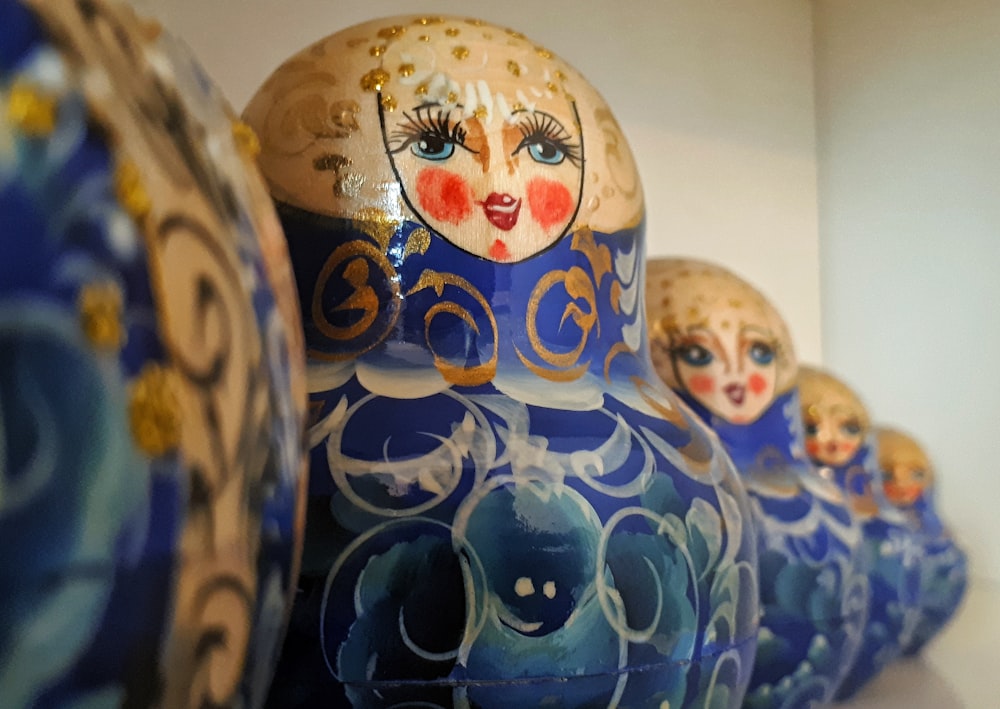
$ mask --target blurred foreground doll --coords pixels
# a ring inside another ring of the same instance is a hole
[[[288,59],[260,88],[244,113],[262,140],[261,162],[286,231],[305,317],[313,449],[306,546],[298,598],[270,701],[273,707],[739,707],[753,665],[758,615],[756,550],[745,493],[716,439],[659,383],[648,357],[642,312],[644,207],[635,161],[606,103],[576,71],[520,33],[471,19],[410,16],[377,20],[338,32]]]
[[[850,697],[871,680],[912,642],[920,616],[921,544],[919,536],[903,514],[885,500],[868,411],[858,397],[846,384],[826,372],[811,367],[800,367],[798,380],[806,439],[806,449],[816,464],[824,469],[848,495],[855,513],[862,523],[871,592],[870,616],[861,650],[838,695],[840,699]]]
[[[814,706],[830,702],[859,650],[868,610],[868,582],[862,566],[861,531],[840,488],[818,474],[805,453],[801,417],[795,381],[797,363],[786,325],[775,309],[756,289],[721,266],[687,259],[650,259],[647,268],[647,311],[653,360],[661,377],[717,432],[749,491],[759,536],[762,615],[757,660],[744,706],[753,709]]]
[[[948,624],[954,616],[965,593],[968,581],[966,556],[940,518],[934,503],[936,477],[929,458],[916,440],[902,431],[885,427],[875,427],[878,463],[883,476],[883,484],[886,498],[906,515],[910,523],[919,533],[922,545],[920,604],[920,618],[911,638],[901,649],[905,655],[915,655]]]
[[[121,4],[102,0],[0,0],[0,707],[152,707],[261,706],[287,617],[304,520],[306,387],[301,328],[287,251],[263,183],[252,164],[250,136],[182,46]]]

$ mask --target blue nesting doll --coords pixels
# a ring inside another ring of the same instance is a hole
[[[306,539],[298,597],[270,699],[273,707],[738,707],[752,668],[757,628],[756,548],[745,493],[716,439],[658,382],[647,352],[643,312],[643,196],[632,155],[608,106],[576,70],[518,32],[471,19],[412,16],[377,20],[338,32],[288,59],[262,86],[244,113],[262,140],[261,162],[286,232],[305,317],[312,451]]]
[[[878,464],[882,474],[883,488],[887,500],[901,511],[917,534],[922,548],[919,621],[908,642],[902,649],[903,655],[915,655],[949,623],[964,597],[968,581],[967,557],[939,516],[935,504],[936,477],[929,457],[914,438],[900,430],[879,425],[874,429]]]
[[[306,452],[302,444],[307,405],[304,352],[290,265],[274,210],[250,156],[253,140],[181,47],[123,6],[101,0],[0,0],[0,707],[152,707],[259,706],[263,700],[287,616],[304,522]]]
[[[797,367],[793,346],[783,319],[759,291],[733,273],[717,265],[692,259],[651,259],[647,267],[647,307],[652,354],[658,373],[715,431],[730,454],[748,490],[759,535],[760,583],[762,614],[756,664],[744,706],[753,709],[814,706],[830,702],[858,652],[868,611],[868,582],[862,565],[861,530],[841,490],[817,471],[806,455],[795,378]]]
[[[900,511],[890,504],[883,494],[881,473],[875,456],[875,445],[867,410],[855,392],[839,379],[824,371],[810,367],[800,367],[798,379],[807,450],[814,462],[827,472],[846,493],[862,526],[867,569],[871,591],[870,613],[861,649],[838,694],[839,699],[850,697],[873,678],[911,643],[920,617],[921,546],[919,536]]]

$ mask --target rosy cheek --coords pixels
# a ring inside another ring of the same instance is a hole
[[[750,376],[748,380],[748,387],[753,394],[759,395],[765,392],[768,388],[768,380],[760,374],[756,373]]]
[[[464,179],[452,172],[439,168],[426,168],[419,172],[416,184],[418,200],[424,213],[437,221],[458,225],[472,214],[472,198],[471,191]]]
[[[819,443],[813,439],[807,439],[805,445],[806,450],[809,455],[814,458],[818,456],[821,451],[821,447]]]
[[[568,188],[559,182],[542,178],[535,178],[528,183],[526,191],[529,209],[533,218],[541,227],[547,231],[553,227],[564,225],[572,213],[574,206],[574,199]]]
[[[711,394],[715,391],[715,381],[713,377],[705,375],[693,375],[688,381],[687,385],[692,394],[705,396]]]

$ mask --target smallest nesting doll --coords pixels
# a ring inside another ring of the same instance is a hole
[[[861,649],[837,695],[839,699],[850,697],[871,680],[911,643],[920,615],[921,544],[918,535],[902,513],[886,501],[875,455],[876,447],[868,411],[856,393],[841,380],[823,370],[802,366],[798,378],[807,450],[814,462],[846,492],[854,512],[862,524],[866,565],[871,589],[870,614]]]
[[[759,544],[762,615],[757,659],[744,705],[753,709],[813,706],[831,701],[860,647],[868,612],[869,587],[863,564],[861,530],[841,489],[818,473],[806,455],[795,378],[798,364],[784,319],[758,290],[726,269],[710,263],[681,259],[650,259],[647,268],[647,306],[652,353],[659,375],[714,429],[731,456],[750,495]]]
[[[883,487],[887,500],[903,512],[920,535],[923,551],[921,566],[920,617],[912,636],[902,650],[905,655],[915,655],[948,624],[960,605],[967,586],[967,557],[937,513],[934,497],[936,478],[930,458],[916,440],[906,433],[892,428],[880,426],[875,428],[879,467],[883,476]]]

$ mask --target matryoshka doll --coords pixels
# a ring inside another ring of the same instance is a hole
[[[919,619],[921,551],[919,537],[901,512],[887,502],[882,491],[881,476],[876,459],[869,414],[857,394],[837,377],[816,368],[802,366],[799,371],[798,380],[807,451],[814,462],[844,490],[856,515],[861,522],[871,594],[870,613],[862,647],[838,694],[839,699],[851,696],[872,679],[910,643]]]
[[[888,501],[902,511],[919,534],[922,547],[920,605],[919,621],[909,641],[902,649],[905,655],[915,655],[948,624],[959,607],[967,586],[967,557],[938,515],[934,502],[936,478],[930,459],[918,442],[911,436],[897,429],[877,425],[874,429],[878,464],[882,474],[884,492]]]
[[[338,32],[289,58],[263,85],[244,113],[261,138],[261,162],[286,231],[304,313],[313,446],[306,542],[299,593],[269,703],[276,707],[738,707],[751,671],[757,631],[756,549],[745,494],[716,439],[657,381],[645,342],[642,306],[644,202],[633,157],[606,103],[576,70],[518,32],[475,20],[410,16],[376,20]]]
[[[300,318],[284,239],[252,157],[252,137],[181,46],[123,5],[103,0],[0,0],[0,707],[101,706],[153,707],[261,706],[286,624],[304,525],[306,452],[303,446],[307,400]]]
[[[647,266],[646,300],[653,360],[661,377],[713,428],[730,454],[748,490],[759,536],[762,615],[756,664],[744,705],[751,708],[806,707],[830,702],[859,650],[868,610],[868,583],[862,564],[861,531],[840,488],[819,474],[805,454],[801,416],[795,382],[797,365],[792,342],[783,319],[759,291],[733,273],[717,265],[692,259],[651,259]]]

